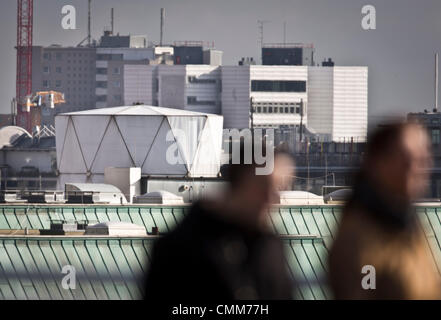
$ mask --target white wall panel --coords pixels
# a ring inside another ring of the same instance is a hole
[[[334,68],[328,67],[308,67],[308,107],[307,112],[308,118],[307,127],[313,130],[317,133],[331,135],[333,126],[333,102],[334,92],[333,90]]]
[[[164,116],[136,117],[138,116],[116,116],[115,118],[124,140],[137,167],[141,167],[145,160],[148,152],[162,122],[166,120]]]
[[[93,162],[92,167],[92,173],[104,173],[104,169],[107,167],[131,167],[135,166],[130,157],[129,152],[121,135],[114,119],[112,117],[106,131],[100,146],[97,152],[96,158]]]
[[[368,67],[334,67],[334,90],[333,141],[348,141],[352,138],[356,141],[361,142],[366,139],[368,123]]]
[[[71,119],[69,119],[67,129],[65,141],[65,145],[61,156],[59,170],[64,173],[76,173],[74,174],[82,173],[86,173],[87,171],[82,154],[78,140]]]
[[[110,116],[71,116],[77,135],[83,155],[86,162],[87,169],[90,170],[91,168],[92,162],[96,154],[110,120]]]
[[[168,121],[163,121],[145,162],[142,168],[142,172],[152,175],[175,175],[186,176],[188,171],[183,158],[179,152],[179,149],[174,139],[171,141],[167,141],[167,134],[172,131]],[[177,163],[170,163],[167,159],[167,149],[174,148],[169,150],[176,150]]]

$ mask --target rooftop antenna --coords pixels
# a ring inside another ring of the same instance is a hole
[[[436,112],[438,112],[438,53],[436,53],[435,56],[435,107],[433,111]]]
[[[89,48],[91,45],[91,0],[88,0],[88,37],[87,35],[88,43]]]
[[[160,15],[160,46],[163,46],[164,26],[165,18],[165,9],[163,8],[161,8]]]
[[[259,46],[261,50],[263,48],[264,40],[264,24],[265,24],[271,21],[265,20],[258,20],[257,23],[258,23],[259,41]],[[261,55],[261,62],[263,65],[263,58]]]
[[[111,8],[111,33],[113,36],[114,32],[114,8]]]
[[[286,42],[286,21],[284,21],[283,28],[283,43],[285,46]]]

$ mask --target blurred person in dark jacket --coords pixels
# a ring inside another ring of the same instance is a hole
[[[157,241],[154,247],[152,259],[146,282],[146,299],[164,299],[168,301],[213,301],[239,299],[291,299],[293,290],[293,284],[288,272],[281,241],[270,229],[267,223],[270,206],[278,199],[278,191],[290,186],[294,168],[293,160],[287,153],[276,153],[274,159],[274,169],[270,175],[256,175],[256,168],[260,166],[254,161],[250,164],[229,164],[227,172],[228,189],[217,199],[205,199],[194,204],[188,215],[177,228]],[[245,151],[242,144],[241,152]]]
[[[354,187],[353,195],[344,208],[341,223],[329,257],[330,269],[330,282],[336,299],[441,299],[441,289],[439,276],[434,259],[412,203],[426,194],[432,162],[429,139],[425,129],[420,124],[406,124],[394,124],[382,127],[368,139],[363,163]],[[364,276],[366,282],[362,285]]]

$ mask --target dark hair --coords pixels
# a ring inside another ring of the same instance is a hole
[[[247,143],[244,138],[241,138],[240,141],[233,141],[232,144],[239,143],[239,150],[240,152],[239,163],[233,163],[233,159],[231,155],[228,164],[224,168],[222,175],[230,184],[232,188],[236,188],[238,186],[242,183],[244,178],[249,178],[255,175],[255,168],[261,166],[256,162],[255,155],[255,150],[256,146],[255,143],[251,142],[251,146],[245,144]],[[245,156],[245,152],[250,148],[251,147],[251,164]],[[261,145],[262,147],[262,155],[266,156],[267,152],[265,142],[264,140]]]
[[[247,150],[244,139],[241,139],[239,148],[240,152],[240,158],[239,163],[233,163],[233,159],[230,157],[228,164],[224,165],[221,169],[221,174],[230,185],[233,189],[239,186],[244,180],[244,179],[253,177],[256,173],[256,168],[265,166],[265,164],[258,164],[256,161],[254,152],[256,147],[255,143],[251,143],[251,150],[252,154],[251,159],[251,163],[246,163],[245,150]],[[264,140],[261,145],[262,147],[262,156],[266,157],[269,151],[274,152],[274,158],[281,155],[285,155],[288,157],[292,158],[291,154],[284,148],[276,148],[272,147],[271,150],[267,150],[266,145]]]
[[[364,162],[369,165],[375,159],[382,156],[387,155],[391,150],[399,145],[402,134],[405,129],[416,124],[404,123],[389,123],[381,126],[369,136],[365,149]]]

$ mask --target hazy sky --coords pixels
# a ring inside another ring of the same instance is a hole
[[[314,43],[316,50],[316,61],[320,62],[327,57],[332,57],[337,65],[364,65],[369,67],[369,113],[371,121],[392,113],[406,114],[406,112],[431,108],[434,102],[434,52],[441,52],[441,0],[240,0],[93,0],[92,11],[93,38],[98,39],[105,27],[110,25],[110,8],[115,7],[115,29],[122,34],[147,34],[149,41],[157,42],[159,38],[159,12],[161,7],[166,8],[165,41],[184,40],[195,40],[214,41],[216,48],[224,51],[224,65],[236,64],[241,57],[251,56],[259,59],[257,20],[268,20],[264,30],[265,42],[283,42],[283,22],[286,21],[286,42],[301,42]],[[48,45],[53,44],[76,45],[87,35],[87,0],[34,0],[34,45]],[[15,93],[16,0],[3,0],[0,15],[1,56],[0,63],[0,112],[7,113],[10,109],[10,102]],[[375,5],[377,13],[377,30],[366,31],[361,28],[361,8],[368,4]],[[68,3],[77,8],[77,30],[62,30],[61,25],[61,8]]]

